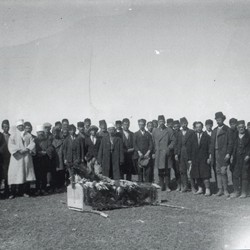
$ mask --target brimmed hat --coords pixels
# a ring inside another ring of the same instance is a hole
[[[77,122],[77,127],[84,127],[84,122]]]
[[[180,119],[180,123],[188,123],[187,119],[185,118],[187,117],[183,117],[181,118]]]
[[[37,125],[36,128],[36,132],[39,132],[44,131],[44,126],[42,125]]]
[[[119,125],[118,124],[122,125],[122,121],[121,120],[117,120],[115,123],[115,125]]]
[[[232,124],[237,124],[238,120],[235,118],[231,118],[229,121],[230,126]]]
[[[176,120],[172,123],[175,125],[180,125],[180,121],[178,120]]]
[[[167,120],[167,124],[172,123],[175,121],[171,118],[168,118]]]
[[[98,131],[98,127],[94,125],[91,125],[89,129],[89,131],[92,131],[93,130],[97,132]]]
[[[165,119],[164,115],[159,115],[158,118],[158,122],[160,120],[164,120],[165,123]]]
[[[76,128],[74,124],[70,124],[68,130],[76,130]]]
[[[51,129],[52,125],[48,122],[47,122],[43,124],[44,128],[46,127],[50,127]]]
[[[225,120],[226,118],[226,117],[222,112],[219,112],[215,113],[215,120],[221,118]]]
[[[151,158],[143,156],[138,159],[138,163],[139,167],[144,168],[148,166],[150,159]]]
[[[140,119],[139,118],[138,123],[142,122],[142,123],[146,124],[146,120],[144,119]]]
[[[22,125],[24,125],[24,120],[23,119],[19,119],[16,123],[16,127]]]
[[[242,125],[244,125],[245,127],[246,124],[244,120],[241,120],[237,121],[237,126]]]
[[[205,121],[205,125],[213,125],[213,121],[210,119],[209,119]]]
[[[115,127],[114,123],[108,123],[107,128],[115,128]]]

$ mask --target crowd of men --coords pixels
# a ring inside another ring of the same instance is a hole
[[[82,122],[77,122],[77,128],[66,119],[56,122],[53,129],[51,123],[45,123],[36,127],[36,136],[32,134],[32,124],[19,119],[16,124],[16,129],[10,136],[9,131],[10,125],[8,119],[2,122],[2,133],[0,133],[0,179],[4,198],[13,198],[17,196],[31,196],[30,184],[35,183],[35,195],[45,195],[50,192],[56,192],[66,188],[69,182],[74,183],[75,169],[82,167],[90,172],[103,175],[116,180],[121,179],[132,180],[132,175],[138,175],[138,182],[158,182],[162,190],[171,192],[170,179],[170,170],[174,171],[177,191],[184,192],[191,191],[196,195],[203,194],[207,197],[211,195],[210,185],[211,169],[215,175],[218,191],[215,195],[220,196],[246,198],[249,181],[250,149],[250,122],[246,127],[245,120],[229,119],[230,128],[225,124],[226,116],[221,112],[217,112],[214,117],[218,125],[213,129],[213,120],[205,120],[205,128],[201,121],[194,122],[192,129],[188,128],[188,120],[184,117],[179,120],[174,120],[170,118],[165,121],[164,115],[159,115],[157,120],[147,122],[143,119],[138,120],[139,130],[134,133],[129,130],[130,122],[127,118],[108,124],[103,120],[99,121],[99,128],[91,124],[91,120],[87,118]],[[228,189],[228,178],[227,174],[229,167],[233,177],[233,193],[229,194]]]

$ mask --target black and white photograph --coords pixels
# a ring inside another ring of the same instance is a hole
[[[250,249],[250,25],[250,1],[244,0],[0,0],[0,243],[0,250],[81,250],[231,250]]]

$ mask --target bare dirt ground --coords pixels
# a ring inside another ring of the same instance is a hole
[[[166,204],[183,206],[188,209],[179,209],[160,206],[148,206],[107,211],[109,218],[104,218],[98,215],[73,211],[68,209],[66,203],[66,193],[56,194],[42,197],[30,198],[17,198],[13,200],[0,200],[0,249],[117,249],[213,249],[242,249],[246,247],[250,248],[249,242],[250,218],[250,199],[228,199],[221,197],[212,196],[208,198],[187,193],[183,194],[174,191],[170,193],[163,192],[163,199],[167,200]]]

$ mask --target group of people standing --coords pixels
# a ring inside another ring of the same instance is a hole
[[[116,180],[123,179],[132,180],[133,175],[138,175],[138,182],[158,182],[162,190],[170,192],[172,187],[170,183],[171,169],[174,173],[177,191],[186,192],[190,190],[195,194],[211,195],[210,185],[211,171],[214,171],[218,189],[217,196],[236,197],[246,198],[249,179],[250,151],[250,122],[246,126],[245,121],[233,118],[229,120],[230,128],[225,124],[226,116],[221,112],[216,112],[215,117],[218,126],[213,130],[213,120],[205,120],[205,130],[202,121],[193,122],[193,129],[188,128],[188,120],[184,117],[179,120],[165,119],[164,115],[159,115],[157,120],[147,122],[143,119],[138,120],[139,130],[134,133],[129,130],[130,122],[128,118],[107,124],[105,120],[99,121],[99,128],[91,124],[91,120],[87,118],[82,122],[77,122],[77,128],[66,119],[56,122],[54,127],[49,123],[45,123],[36,127],[36,136],[32,134],[32,127],[31,122],[17,121],[15,130],[10,136],[9,131],[10,125],[7,119],[2,122],[3,133],[0,133],[0,177],[5,197],[13,198],[17,195],[30,196],[30,183],[35,183],[36,195],[42,195],[62,189],[70,182],[74,184],[75,170],[82,167],[89,173],[101,174]],[[227,174],[229,167],[232,172],[234,192],[230,195],[228,191],[228,179]]]

